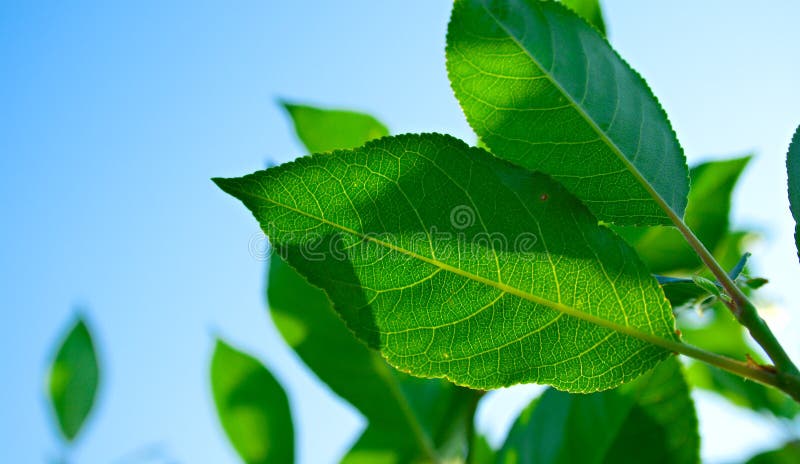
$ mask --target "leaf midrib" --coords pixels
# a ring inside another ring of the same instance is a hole
[[[364,240],[389,249],[429,264],[467,279],[489,286],[531,302],[545,306],[557,311],[576,318],[613,331],[628,335],[673,352],[683,352],[686,345],[681,342],[664,338],[657,335],[641,331],[632,327],[619,324],[606,319],[589,314],[567,305],[540,297],[504,283],[491,280],[435,259],[427,257],[352,229],[342,225],[264,196],[240,189],[234,189],[241,195],[264,201],[322,223]]]
[[[678,215],[645,178],[638,169],[624,154],[621,149],[617,146],[597,124],[591,116],[578,104],[573,97],[555,78],[531,53],[505,25],[481,0],[481,7],[487,14],[530,59],[556,88],[566,97],[568,102],[591,127],[595,132],[599,134],[602,140],[623,163],[667,215],[672,222],[680,221]],[[541,15],[547,24],[548,30],[553,31],[545,14]],[[553,48],[555,53],[555,44],[553,43]]]

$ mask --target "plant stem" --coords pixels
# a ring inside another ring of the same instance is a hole
[[[759,315],[755,307],[708,250],[681,218],[676,215],[668,206],[665,210],[689,244],[696,252],[705,265],[709,269],[731,298],[731,300],[727,305],[735,317],[748,331],[752,337],[765,351],[779,372],[789,374],[793,377],[797,377],[800,373],[764,320]]]
[[[474,454],[475,448],[475,428],[476,430],[475,417],[476,411],[480,400],[486,392],[482,390],[474,390],[473,393],[472,402],[469,407],[467,421],[467,431],[466,435],[467,451],[465,462],[467,464],[474,464],[473,462],[475,458]]]

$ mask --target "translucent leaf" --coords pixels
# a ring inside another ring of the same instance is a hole
[[[382,138],[358,149],[308,157],[238,179],[214,179],[222,189],[240,199],[252,211],[280,254],[313,284],[325,290],[335,308],[356,335],[380,351],[392,365],[422,377],[443,377],[474,388],[491,388],[523,382],[548,383],[563,389],[588,392],[610,388],[635,378],[665,359],[676,342],[672,312],[659,286],[625,243],[603,226],[574,197],[549,178],[506,163],[450,137],[430,134]]]

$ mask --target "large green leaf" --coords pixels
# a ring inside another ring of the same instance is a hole
[[[532,464],[580,463],[585,464],[693,463],[699,462],[699,442],[696,413],[678,362],[672,358],[647,375],[618,389],[587,395],[576,395],[549,389],[519,416],[499,454],[498,463],[505,464],[521,463]]]
[[[599,0],[560,0],[565,4],[599,30],[604,35],[606,35],[606,29],[601,6]]]
[[[516,167],[451,137],[429,134],[382,138],[356,150],[317,155],[237,179],[214,179],[223,190],[240,199],[254,214],[280,254],[315,285],[325,290],[337,311],[357,336],[382,353],[392,365],[421,377],[442,377],[476,388],[491,388],[523,382],[549,383],[561,389],[586,392],[610,388],[637,377],[670,355],[668,351],[656,345],[675,347],[674,318],[661,289],[628,245],[596,220],[579,201],[547,176]]]
[[[276,254],[270,260],[268,299],[271,313],[278,329],[308,367],[337,394],[357,408],[368,419],[368,427],[344,462],[409,462],[445,452],[450,442],[465,434],[466,421],[464,415],[469,404],[470,391],[441,380],[422,380],[400,373],[389,366],[378,353],[357,340],[336,314],[324,293],[309,283]],[[287,105],[298,134],[303,141],[313,141],[306,148],[323,152],[358,147],[377,135],[386,135],[385,126],[370,116],[357,113]]]
[[[57,350],[49,371],[49,395],[60,431],[68,441],[72,441],[77,436],[94,405],[100,380],[100,371],[97,356],[91,334],[85,322],[80,318],[72,327]]]
[[[290,115],[299,139],[311,153],[319,153],[339,149],[351,148],[362,144],[369,140],[388,135],[388,129],[380,122],[372,116],[362,113],[350,111],[324,109],[303,105],[284,103],[284,107]]]
[[[256,359],[239,351],[219,339],[215,347],[211,365],[211,384],[218,415],[227,436],[241,458],[246,464],[285,463],[294,463],[294,441],[293,424],[288,399],[282,387],[267,369]]]
[[[643,79],[620,58],[599,32],[559,3],[534,0],[456,0],[447,39],[447,65],[452,87],[472,127],[495,155],[530,169],[550,174],[582,200],[599,219],[620,225],[669,224],[671,214],[680,217],[684,213],[688,188],[688,173],[684,155],[664,112]]]
[[[800,260],[800,125],[796,131],[792,139],[787,155],[788,191],[791,212],[796,224],[795,232],[796,249]]]
[[[747,464],[795,464],[800,462],[800,441],[794,441],[786,443],[783,447],[778,449],[764,452],[750,458],[747,462]]]
[[[709,250],[714,251],[729,231],[729,218],[731,206],[731,196],[737,181],[751,157],[746,157],[703,163],[690,170],[691,186],[684,221]],[[653,273],[671,273],[699,268],[702,264],[697,255],[677,229],[663,226],[645,227],[619,227],[614,229],[634,246],[638,254]]]

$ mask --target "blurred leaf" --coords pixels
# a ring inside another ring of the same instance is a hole
[[[292,418],[287,397],[282,387],[267,369],[256,359],[235,349],[221,340],[217,340],[211,365],[211,384],[218,415],[224,429],[231,443],[246,464],[262,464],[271,463],[288,464],[294,462],[294,439]]]
[[[683,217],[689,185],[685,157],[662,108],[643,79],[617,54],[600,33],[564,5],[554,2],[503,0],[456,0],[448,29],[446,53],[448,74],[455,94],[471,126],[495,155],[528,169],[550,175],[576,196],[602,221],[630,225],[672,223],[664,207]]]
[[[761,453],[749,459],[746,464],[795,464],[800,463],[800,441],[793,441],[787,443],[781,448],[774,450]]]
[[[787,162],[786,160],[788,179],[788,193],[790,204],[790,210],[795,221],[795,234],[796,250],[798,254],[798,258],[800,258],[800,125],[794,134],[787,153]]]
[[[324,292],[311,285],[275,253],[271,258],[267,289],[269,306],[274,322],[288,344],[294,349],[309,368],[338,395],[356,407],[368,419],[368,427],[346,458],[346,462],[403,462],[432,456],[434,447],[441,454],[452,441],[465,436],[465,416],[471,391],[439,379],[418,379],[397,371],[386,363],[380,355],[355,338],[335,312]],[[347,111],[335,111],[286,105],[299,136],[309,151],[327,152],[361,146],[373,137],[388,135],[384,125],[371,116]]]
[[[283,102],[283,106],[288,112],[293,122],[298,137],[310,153],[317,153],[328,152],[333,150],[353,148],[362,145],[367,141],[388,135],[388,129],[380,122],[370,115],[356,112],[340,110],[330,110]]]
[[[684,220],[709,250],[714,251],[725,237],[729,229],[729,218],[732,192],[739,177],[750,160],[748,156],[740,158],[703,163],[690,170],[691,186]],[[616,231],[631,244],[651,271],[659,274],[698,269],[702,264],[697,255],[677,229],[671,227],[655,226],[651,227],[614,227]]]
[[[599,0],[560,0],[565,4],[599,30],[603,35],[607,34],[601,6]]]
[[[549,177],[510,164],[454,138],[436,134],[385,137],[357,149],[307,157],[241,178],[214,180],[221,189],[242,201],[255,215],[279,253],[314,284],[323,288],[351,329],[372,347],[378,348],[392,365],[422,377],[441,377],[476,388],[493,388],[523,382],[544,382],[572,391],[588,392],[611,388],[642,374],[670,355],[663,347],[676,342],[672,312],[658,285],[627,245],[598,222],[579,201]],[[592,294],[615,295],[613,299],[590,298]],[[472,174],[481,172],[481,182],[471,182]],[[437,231],[437,241],[425,234]],[[465,251],[464,244],[478,245]]]
[[[496,462],[503,464],[522,463],[550,464],[563,463],[632,463],[695,463],[699,461],[699,442],[695,409],[677,359],[671,358],[641,378],[617,389],[588,395],[578,395],[550,389],[523,411],[512,428]]]
[[[74,440],[91,411],[95,401],[100,379],[100,371],[97,357],[91,334],[84,320],[79,319],[70,330],[55,354],[49,373],[49,393],[60,431],[68,441]]]
[[[477,433],[475,433],[471,451],[471,461],[465,464],[482,464],[495,462],[497,458],[497,451],[493,449],[484,435]]]

